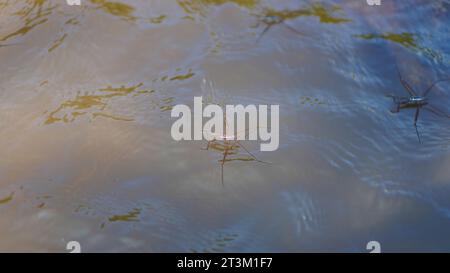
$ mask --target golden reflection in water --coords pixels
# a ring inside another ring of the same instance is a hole
[[[161,16],[154,17],[149,19],[150,23],[154,24],[158,24],[162,23],[166,18],[167,20],[167,15],[159,15]]]
[[[139,208],[134,208],[134,209],[127,213],[122,215],[114,215],[108,218],[109,221],[112,222],[139,222],[139,216],[141,212],[141,209]]]
[[[356,38],[367,40],[383,40],[398,44],[406,48],[417,52],[421,52],[433,59],[438,61],[442,61],[443,59],[442,55],[438,52],[426,47],[420,45],[417,40],[418,36],[412,33],[403,32],[401,33],[395,33],[388,32],[380,34],[365,34],[355,35]]]
[[[66,39],[68,36],[67,32],[64,32],[60,37],[55,40],[48,50],[49,54],[50,53],[63,44]],[[78,18],[74,17],[69,19],[63,24],[70,27],[72,27],[80,25]],[[62,29],[66,31],[68,30],[64,28]]]
[[[0,205],[6,204],[10,202],[10,200],[11,202],[13,198],[15,193],[13,191],[11,194],[4,198],[0,199]]]
[[[333,14],[342,10],[337,4],[327,8],[321,4],[317,3],[306,8],[277,10],[271,7],[262,8],[263,12],[258,14],[259,17],[267,17],[271,16],[278,17],[284,20],[294,19],[300,17],[311,16],[319,18],[321,23],[336,24],[350,22],[350,19],[333,16]],[[187,14],[204,14],[204,7],[211,5],[222,5],[226,3],[233,3],[250,10],[257,10],[261,1],[257,0],[178,0],[177,2]]]
[[[110,100],[117,97],[123,97],[132,94],[142,94],[151,93],[150,90],[140,90],[144,83],[140,83],[130,87],[120,86],[122,87],[112,87],[110,86],[106,88],[100,89],[96,92],[92,94],[86,93],[82,94],[78,93],[76,97],[65,101],[57,108],[49,113],[45,122],[45,124],[51,124],[62,121],[66,123],[74,121],[77,117],[85,115],[89,113],[91,114],[93,118],[100,117],[104,117],[116,120],[125,121],[132,121],[132,118],[120,117],[104,112],[105,108],[107,107]]]
[[[339,6],[333,6],[330,8],[326,8],[322,5],[318,4],[315,4],[310,7],[291,10],[276,10],[272,8],[266,8],[264,14],[263,12],[263,17],[277,17],[283,20],[288,20],[295,19],[301,17],[318,17],[321,23],[332,24],[337,24],[349,22],[352,20],[346,18],[333,16],[333,14],[342,10]]]
[[[46,118],[45,124],[51,124],[59,122],[69,123],[75,121],[78,117],[88,115],[88,114],[94,119],[98,117],[103,117],[118,121],[134,121],[134,119],[130,117],[124,117],[115,115],[107,112],[106,109],[108,105],[114,98],[130,96],[134,97],[146,94],[151,94],[156,91],[153,89],[147,89],[141,88],[144,86],[143,82],[129,87],[124,86],[116,87],[109,86],[98,90],[92,93],[86,92],[84,93],[78,92],[75,98],[64,101],[54,110],[46,113],[47,117]],[[167,80],[172,81],[185,81],[190,79],[196,75],[191,69],[190,69],[184,74],[176,73],[171,75],[167,74],[161,77],[159,81],[163,83]],[[165,98],[156,100],[152,100],[152,104],[162,112],[170,111],[174,105],[175,97],[167,97]],[[43,81],[40,86],[47,84],[49,82]],[[181,71],[181,67],[175,70],[177,72]],[[154,83],[159,79],[154,79]]]
[[[116,1],[98,0],[90,0],[93,4],[97,5],[97,7],[110,14],[128,20],[134,21],[137,18],[132,14],[135,12],[135,8],[133,6]]]
[[[63,33],[63,36],[54,41],[53,45],[48,49],[48,52],[51,52],[62,44],[68,35],[66,32],[64,35]]]
[[[159,108],[162,112],[171,111],[173,107],[173,103],[175,99],[174,97],[170,97],[161,100],[162,104],[158,104],[159,106]]]
[[[171,81],[179,80],[183,81],[181,80],[186,80],[191,78],[196,74],[190,70],[189,70],[187,74],[177,75],[174,76],[169,79]]]
[[[204,14],[204,9],[206,6],[213,5],[222,5],[226,3],[233,3],[246,8],[251,9],[256,7],[260,2],[260,0],[177,0],[177,2],[180,6],[186,13],[191,15],[194,14]]]
[[[12,38],[19,36],[23,36],[36,27],[47,22],[49,17],[52,13],[56,6],[49,5],[47,0],[27,0],[23,8],[13,14],[13,15],[18,16],[23,20],[24,24],[20,27],[12,32],[2,37],[0,37],[0,41],[5,41]]]
[[[3,1],[5,2],[0,2],[0,10],[1,10],[8,6],[9,2],[10,1]]]

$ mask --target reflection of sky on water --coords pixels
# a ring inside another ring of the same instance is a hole
[[[334,1],[182,0],[84,1],[82,8],[69,7],[60,1],[25,0],[0,2],[0,149],[3,155],[0,159],[0,250],[41,250],[64,251],[66,241],[79,240],[86,251],[365,251],[367,241],[378,240],[386,251],[449,250],[449,152],[450,126],[447,120],[423,112],[418,125],[425,144],[418,145],[412,122],[414,113],[407,111],[391,115],[388,94],[405,95],[396,75],[395,64],[415,89],[423,90],[434,80],[448,75],[450,49],[448,42],[450,5],[448,1],[428,1],[388,2],[377,8],[367,6],[361,1]],[[170,137],[170,110],[176,103],[192,104],[194,96],[207,95],[201,87],[204,78],[213,84],[215,96],[227,103],[281,104],[280,150],[260,154],[256,143],[244,143],[259,158],[272,164],[242,161],[227,162],[224,169],[225,185],[221,186],[220,151],[204,151],[205,142],[173,142]],[[442,84],[432,92],[431,103],[442,109],[449,108],[448,84]]]

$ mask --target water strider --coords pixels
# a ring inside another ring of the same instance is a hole
[[[435,107],[429,104],[428,95],[433,88],[438,83],[450,80],[450,78],[441,79],[434,82],[421,94],[417,93],[406,80],[404,80],[399,70],[398,73],[399,79],[402,85],[409,95],[409,97],[391,95],[387,95],[392,98],[394,103],[394,108],[390,110],[393,113],[398,113],[401,109],[414,108],[416,109],[414,120],[414,125],[419,142],[421,143],[420,135],[417,127],[417,123],[420,112],[421,109],[429,111],[437,116],[450,118],[450,115]]]
[[[208,141],[205,150],[209,150],[211,149],[219,151],[224,156],[219,161],[221,165],[221,182],[224,187],[224,166],[226,162],[233,161],[255,161],[261,163],[269,163],[259,159],[243,145],[235,135],[228,135],[224,134],[222,135],[214,135],[213,139]],[[231,156],[238,154],[238,149],[241,148],[249,155],[247,157],[228,158]],[[248,130],[245,131],[248,132]]]
[[[262,38],[273,26],[277,25],[281,25],[285,27],[291,31],[299,35],[305,35],[285,22],[287,20],[281,16],[274,14],[270,14],[270,12],[266,11],[264,15],[259,20],[257,24],[256,23],[256,27],[260,27],[259,26],[262,22],[265,26],[264,30],[261,32],[256,41],[258,43]]]
[[[269,105],[248,105],[244,107],[243,105],[226,105],[224,110],[218,105],[208,105],[203,109],[203,101],[202,97],[194,97],[194,108],[192,112],[190,107],[182,104],[174,106],[171,112],[171,117],[179,117],[173,124],[171,131],[172,138],[177,141],[184,140],[202,140],[202,138],[209,140],[214,139],[213,131],[221,138],[224,134],[224,130],[223,126],[228,118],[229,124],[225,131],[236,131],[236,135],[231,135],[232,139],[245,140],[243,139],[255,140],[259,139],[266,142],[260,145],[260,151],[274,151],[278,149],[279,145],[279,105],[270,105],[270,115],[268,111]],[[203,117],[211,118],[203,125]],[[247,115],[249,120],[248,125],[248,129],[246,129],[246,119]],[[270,117],[270,131],[268,123]],[[190,117],[193,116],[193,125]],[[248,132],[248,137],[244,134]]]

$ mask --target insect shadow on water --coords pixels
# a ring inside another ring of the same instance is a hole
[[[257,15],[258,21],[254,27],[257,28],[262,24],[266,26],[263,30],[259,35],[256,41],[257,44],[263,37],[273,26],[280,25],[299,35],[305,35],[293,27],[286,23],[286,19],[281,16],[276,14],[272,14],[270,10],[266,9],[263,13],[262,15]]]
[[[450,118],[450,114],[446,113],[439,109],[434,106],[430,105],[428,98],[431,90],[439,83],[447,81],[450,81],[450,78],[446,78],[437,80],[432,83],[428,88],[421,93],[416,92],[413,88],[402,76],[400,72],[397,67],[398,76],[401,83],[403,87],[409,96],[405,96],[387,95],[387,96],[392,98],[394,103],[394,108],[390,110],[393,113],[398,113],[401,109],[414,108],[416,109],[414,120],[414,125],[419,142],[422,143],[419,132],[417,127],[417,123],[421,109],[426,110],[430,112],[439,117],[446,118]]]
[[[242,131],[235,132],[233,135],[228,135],[227,132],[229,127],[226,119],[226,115],[224,115],[224,133],[221,135],[213,135],[213,139],[208,141],[206,147],[201,149],[208,151],[212,150],[221,153],[221,159],[217,160],[220,162],[221,170],[221,182],[224,187],[224,169],[225,163],[235,161],[252,161],[267,164],[271,164],[261,160],[253,153],[242,144],[238,137],[242,133],[249,134],[249,129]],[[243,149],[246,154],[246,157],[235,157],[239,155],[239,149]],[[212,92],[215,90],[211,83],[210,83],[209,87]],[[225,103],[221,103],[222,109],[225,109]],[[219,105],[219,104],[212,102],[208,102],[206,103]],[[206,86],[206,80],[202,83]],[[212,95],[209,100],[213,100]],[[234,131],[232,127],[230,131]]]

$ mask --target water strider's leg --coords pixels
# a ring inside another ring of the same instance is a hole
[[[393,104],[392,108],[390,110],[391,113],[398,113],[400,110],[400,102],[403,97],[399,97],[391,94],[387,94],[384,96],[391,98],[392,98]]]
[[[420,144],[422,144],[420,137],[420,135],[416,124],[415,127],[415,128],[418,139]]]
[[[221,181],[223,188],[224,186],[224,166],[222,163],[221,168]]]
[[[284,22],[280,23],[283,24],[286,28],[299,35],[304,35],[306,34],[302,33],[288,24]]]
[[[439,109],[429,105],[428,105],[423,108],[425,110],[427,110],[439,117],[450,118],[450,114],[446,113],[443,111]]]
[[[257,44],[262,38],[266,32],[270,29],[272,25],[271,24],[267,24],[267,25],[260,35],[258,37],[256,41]]]
[[[254,28],[259,28],[261,21],[260,23],[259,19],[255,25],[252,25],[249,27]]]
[[[418,118],[420,113],[420,106],[416,108],[416,110],[414,120],[414,125],[418,124],[417,123]]]
[[[208,141],[207,145],[206,150],[209,150],[209,147],[211,143],[211,141]]]
[[[398,113],[400,110],[400,103],[396,102],[394,102],[394,106],[391,108],[390,112],[393,113]]]
[[[244,145],[239,142],[236,143],[242,148],[256,161],[262,163],[267,163],[268,165],[268,162],[265,162],[260,160],[252,153],[247,149],[244,146]]]
[[[216,141],[216,139],[214,139],[210,141],[207,141],[207,147],[203,149],[205,150],[209,150],[209,148],[211,144],[212,143]]]
[[[397,114],[400,110],[400,103],[397,103],[396,108]]]
[[[444,78],[446,79],[441,79],[436,81],[432,83],[430,87],[424,91],[423,96],[427,96],[427,95],[432,89],[435,85],[441,82],[450,81],[450,78]]]
[[[398,68],[397,66],[397,68],[398,76],[400,81],[404,88],[410,95],[411,96],[417,96],[417,94],[414,90],[409,84],[406,80],[404,80]]]
[[[419,115],[420,111],[420,107],[417,107],[417,109],[415,115],[414,121],[414,125],[418,139],[420,144],[422,143],[420,137],[417,126],[417,122]]]
[[[226,159],[228,155],[228,151],[229,147],[227,145],[227,141],[224,141],[224,148],[225,146],[224,150],[223,157],[221,161],[221,178],[222,186],[224,186],[224,167],[226,160]]]

